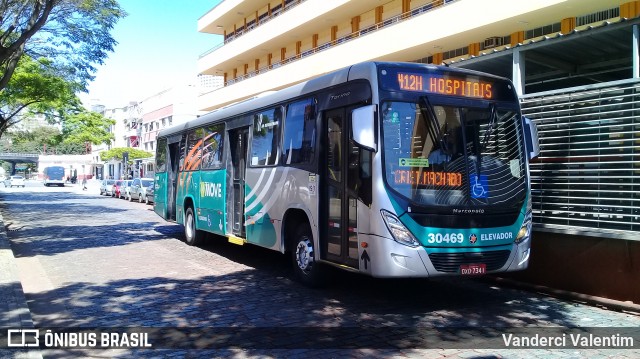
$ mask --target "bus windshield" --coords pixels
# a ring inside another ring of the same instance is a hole
[[[453,106],[451,101],[441,104],[429,102],[425,96],[416,101],[387,101],[382,104],[382,113],[385,178],[388,185],[405,198],[418,205],[434,207],[465,207],[474,208],[492,206],[507,208],[520,208],[526,196],[526,172],[523,148],[521,124],[518,112],[512,108],[502,108],[492,105],[483,107]]]

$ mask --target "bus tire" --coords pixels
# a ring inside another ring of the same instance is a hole
[[[315,251],[312,234],[308,225],[304,223],[296,229],[292,244],[291,252],[293,260],[293,268],[295,276],[300,282],[306,286],[313,287],[319,287],[325,285],[325,274],[321,264],[316,262],[314,257]]]
[[[195,246],[199,245],[202,241],[204,234],[202,231],[196,229],[196,225],[194,212],[192,207],[188,207],[185,212],[185,221],[184,226],[185,242],[191,246]]]

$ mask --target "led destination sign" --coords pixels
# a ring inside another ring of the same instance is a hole
[[[493,99],[494,95],[494,83],[472,77],[456,78],[433,74],[421,74],[397,72],[397,84],[400,90],[424,92],[446,95],[488,99]]]
[[[398,185],[428,186],[443,187],[458,187],[462,186],[462,174],[455,172],[440,172],[430,171],[408,170],[394,170],[395,184]]]

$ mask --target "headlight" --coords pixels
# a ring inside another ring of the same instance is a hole
[[[416,247],[420,245],[419,243],[411,233],[394,214],[384,210],[381,210],[381,214],[384,221],[394,240],[399,243],[408,246],[412,247]]]
[[[518,233],[515,240],[515,243],[520,243],[530,237],[532,220],[532,212],[530,211],[529,210],[525,216],[525,219],[523,223],[521,228]]]

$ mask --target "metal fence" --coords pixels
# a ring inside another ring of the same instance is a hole
[[[536,122],[539,132],[541,148],[541,156],[531,163],[534,224],[538,229],[575,234],[581,234],[640,240],[640,80],[627,80],[603,84],[565,89],[522,96],[522,113]]]

